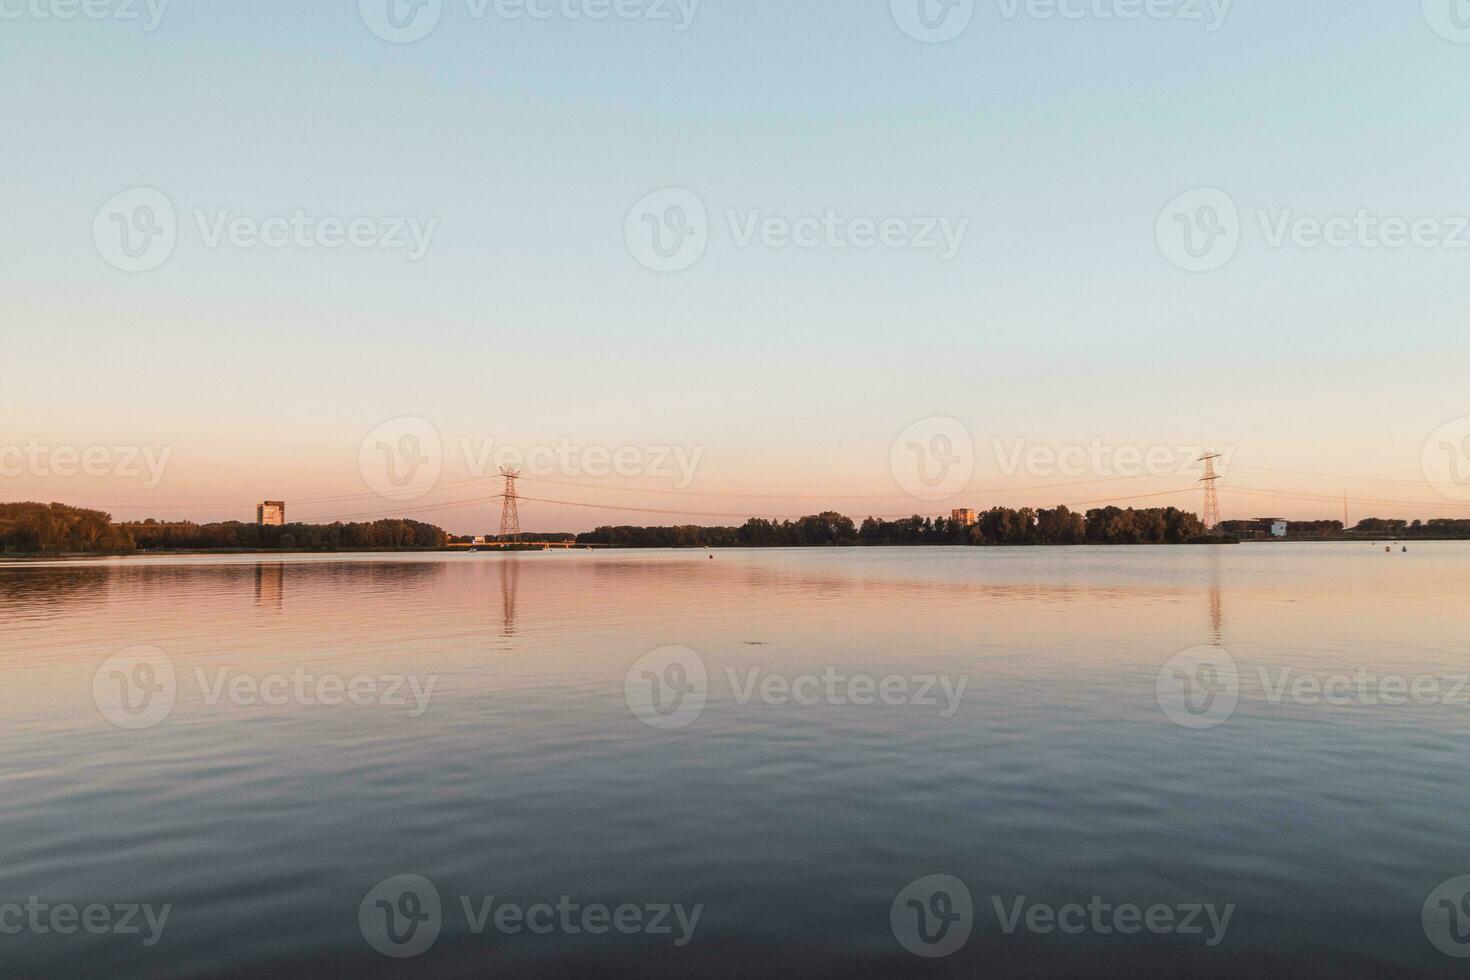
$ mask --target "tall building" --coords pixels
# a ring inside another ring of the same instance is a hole
[[[969,508],[960,508],[952,511],[951,516],[951,521],[967,527],[974,526],[977,522],[977,514],[976,510]]]
[[[259,504],[257,508],[257,522],[259,526],[285,526],[285,518],[286,504],[281,501],[266,501]]]

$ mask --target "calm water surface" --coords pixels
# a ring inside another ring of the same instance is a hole
[[[1431,945],[1420,914],[1435,887],[1470,870],[1470,693],[1397,705],[1271,697],[1280,677],[1352,675],[1453,678],[1470,674],[1470,544],[1440,543],[1389,554],[1366,544],[1133,549],[751,551],[492,555],[154,559],[1,567],[0,902],[172,904],[161,936],[22,931],[0,937],[4,974],[151,977],[282,975],[750,976],[753,971],[839,977],[1119,974],[1450,975],[1466,968]],[[993,906],[1037,903],[1234,904],[1228,930],[1214,947],[1204,934],[1005,931]],[[686,946],[673,934],[474,929],[460,898],[477,907],[504,905],[703,906]],[[939,704],[768,703],[739,689],[753,675],[968,678],[955,711]],[[973,897],[973,933],[951,957],[921,960],[901,946],[889,917],[900,891],[931,874],[959,878]],[[1229,651],[1239,668],[1239,705],[1217,727],[1195,730],[1170,721],[1156,695],[1160,670],[1179,652],[1201,646]],[[422,875],[441,899],[437,939],[416,959],[389,959],[371,946],[358,912],[382,881]],[[695,651],[709,674],[705,707],[682,728],[651,728],[630,710],[628,693],[653,676],[690,690],[691,676],[629,669],[646,653],[673,645]],[[250,697],[269,678],[379,682],[349,698]],[[172,708],[159,718],[140,694],[165,662],[174,675]],[[394,676],[434,685],[425,704],[385,688]],[[109,659],[140,646],[148,663]]]

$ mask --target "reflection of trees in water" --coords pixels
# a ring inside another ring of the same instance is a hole
[[[444,564],[439,562],[274,562],[226,564],[184,563],[164,565],[132,564],[0,568],[0,604],[17,603],[32,608],[53,604],[102,601],[110,592],[140,595],[180,593],[203,586],[223,592],[237,591],[252,594],[257,604],[282,608],[289,579],[290,588],[353,592],[371,591],[392,592],[433,587],[445,574]]]
[[[0,605],[15,604],[33,608],[54,604],[58,606],[82,602],[100,602],[105,598],[113,568],[107,567],[78,565],[67,567],[20,567],[0,569]]]

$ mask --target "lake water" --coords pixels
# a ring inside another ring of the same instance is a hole
[[[0,968],[7,976],[748,976],[762,972],[816,976],[1232,975],[1453,975],[1469,953],[1470,827],[1470,655],[1470,544],[1421,542],[1405,553],[1365,543],[1150,549],[902,549],[321,557],[186,557],[0,567],[0,781]]]

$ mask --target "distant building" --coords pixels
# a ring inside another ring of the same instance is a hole
[[[1268,517],[1250,520],[1228,521],[1222,523],[1221,529],[1224,533],[1234,535],[1243,539],[1263,540],[1273,538],[1287,538],[1291,523],[1285,519]]]
[[[956,523],[963,526],[970,527],[975,526],[977,522],[977,514],[976,510],[969,508],[961,508],[952,510],[951,519],[952,523]]]
[[[259,504],[257,508],[257,522],[259,526],[284,526],[286,522],[285,518],[286,504],[281,501],[266,501]]]

